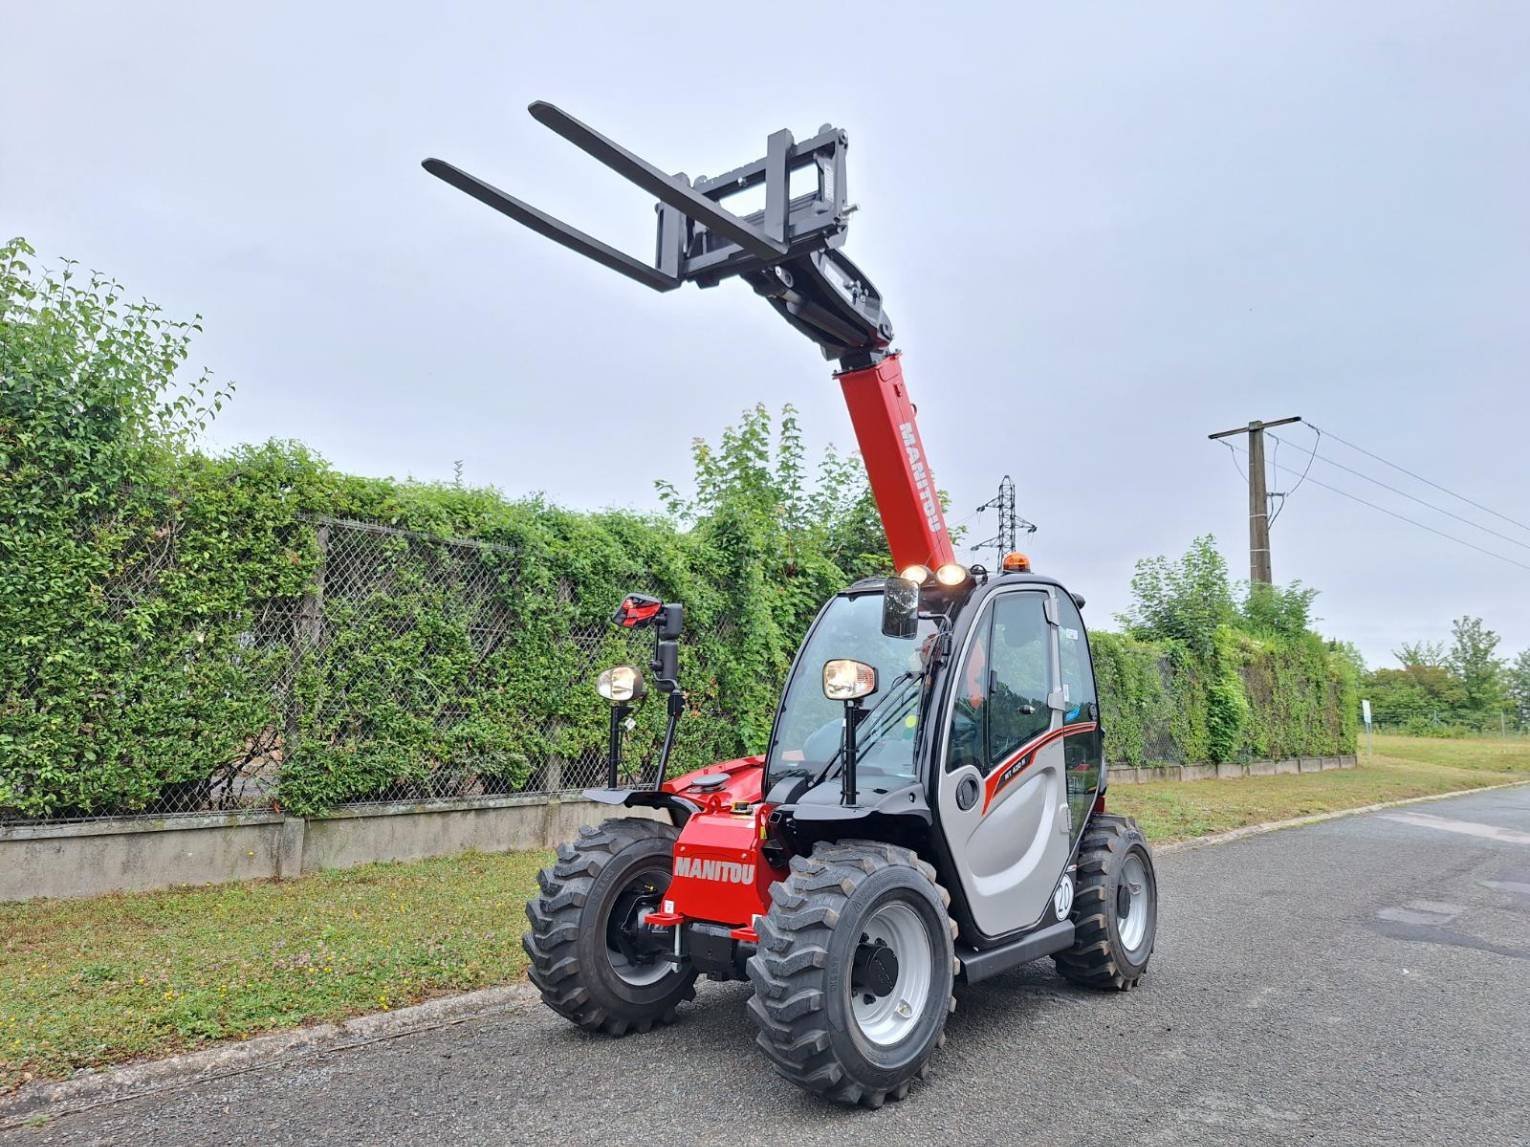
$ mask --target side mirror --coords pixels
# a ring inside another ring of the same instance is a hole
[[[919,585],[913,581],[898,577],[889,577],[886,582],[883,599],[881,630],[884,636],[901,639],[911,639],[916,636],[918,625]]]
[[[629,594],[622,602],[613,616],[612,623],[618,627],[632,629],[643,627],[653,621],[664,608],[662,600],[641,594]]]

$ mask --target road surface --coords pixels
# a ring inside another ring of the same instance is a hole
[[[674,1028],[617,1041],[583,1035],[533,1002],[443,1029],[295,1061],[71,1116],[0,1136],[4,1144],[675,1143],[956,1143],[1021,1141],[1066,1144],[1530,1142],[1530,788],[1520,787],[1390,810],[1166,855],[1158,862],[1162,902],[1157,950],[1141,990],[1118,997],[1072,988],[1054,974],[1048,961],[962,991],[931,1081],[876,1113],[828,1107],[777,1079],[752,1047],[742,984],[708,985]]]

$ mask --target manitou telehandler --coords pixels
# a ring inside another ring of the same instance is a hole
[[[653,686],[667,698],[668,725],[651,788],[617,788],[623,720],[648,689],[641,668],[621,665],[602,673],[598,689],[612,703],[609,787],[586,793],[601,803],[667,813],[668,819],[612,818],[561,847],[528,907],[530,975],[548,1006],[584,1029],[620,1035],[672,1021],[699,976],[750,981],[758,1044],[781,1074],[815,1094],[874,1107],[905,1096],[943,1041],[955,981],[975,982],[1049,955],[1064,978],[1093,987],[1123,991],[1138,985],[1154,947],[1157,897],[1153,858],[1136,824],[1105,812],[1106,776],[1096,690],[1080,598],[1012,553],[993,571],[957,562],[879,293],[841,251],[847,233],[846,132],[828,126],[801,143],[784,129],[768,137],[765,156],[712,179],[665,173],[548,103],[533,103],[531,116],[657,198],[657,256],[649,266],[442,161],[426,160],[427,171],[541,234],[659,292],[739,276],[839,366],[839,379],[898,576],[862,580],[835,595],[818,614],[794,660],[764,753],[664,779],[683,702],[676,664],[682,607],[633,594],[616,611],[617,625],[654,631]],[[763,209],[738,215],[724,205],[732,195],[763,189]]]

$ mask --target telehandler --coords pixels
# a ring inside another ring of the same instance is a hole
[[[657,198],[657,251],[650,266],[436,158],[423,163],[428,172],[550,239],[657,291],[740,277],[839,366],[837,373],[898,575],[861,580],[835,595],[819,612],[794,660],[764,753],[665,779],[683,699],[676,662],[683,607],[634,594],[620,604],[614,623],[654,633],[652,664],[606,669],[597,688],[612,705],[608,786],[585,795],[612,806],[651,811],[585,828],[539,876],[540,893],[527,904],[530,976],[548,1006],[582,1028],[618,1036],[673,1021],[699,975],[750,982],[758,1046],[784,1078],[834,1101],[878,1107],[926,1075],[956,1001],[952,990],[1049,955],[1066,979],[1117,992],[1138,986],[1155,945],[1157,894],[1153,856],[1134,821],[1105,812],[1107,772],[1082,599],[1011,552],[995,571],[957,561],[880,294],[842,251],[852,208],[846,198],[847,133],[829,125],[801,143],[785,129],[768,136],[765,156],[711,179],[664,172],[550,104],[531,104],[534,118]],[[648,691],[649,680],[667,702],[668,725],[651,787],[617,787],[623,721]],[[763,208],[744,215],[727,209],[729,197],[763,189]]]

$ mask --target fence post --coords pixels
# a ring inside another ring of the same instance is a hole
[[[562,778],[563,756],[555,746],[549,754],[544,769],[544,789],[553,793],[559,792],[563,787]],[[557,598],[560,605],[566,607],[572,604],[575,595],[573,583],[567,579],[559,577],[557,584]],[[554,717],[549,726],[549,739],[555,744],[563,728],[562,718]]]
[[[329,523],[320,523],[315,530],[318,559],[313,577],[303,598],[294,622],[289,679],[287,690],[282,762],[284,767],[291,758],[300,735],[300,717],[297,687],[306,651],[317,644],[322,632],[324,588],[330,529]]]

